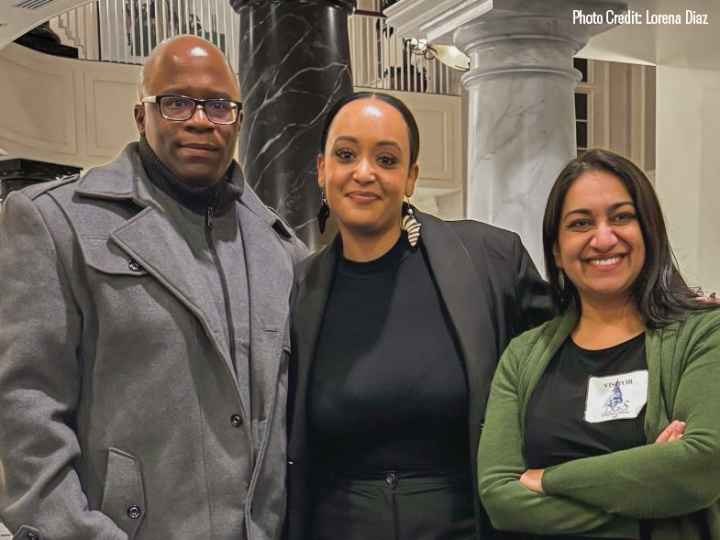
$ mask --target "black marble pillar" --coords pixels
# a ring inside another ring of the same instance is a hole
[[[339,98],[352,92],[352,81],[350,72],[347,18],[355,5],[355,0],[230,0],[231,5],[240,16],[239,73],[244,115],[240,138],[240,155],[246,179],[265,203],[277,210],[312,249],[322,242],[317,226],[316,216],[320,203],[320,192],[317,185],[315,165],[323,119],[330,106]]]

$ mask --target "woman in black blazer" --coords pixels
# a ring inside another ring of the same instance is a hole
[[[474,221],[446,222],[415,210],[403,200],[412,195],[418,172],[419,135],[415,119],[403,103],[390,95],[358,92],[338,102],[327,116],[318,157],[318,180],[323,193],[323,208],[333,213],[340,231],[334,241],[300,265],[293,309],[293,350],[290,368],[288,475],[289,485],[287,532],[289,540],[362,539],[393,540],[486,539],[492,534],[479,504],[475,482],[476,455],[489,387],[498,357],[513,336],[551,317],[548,291],[516,234]]]

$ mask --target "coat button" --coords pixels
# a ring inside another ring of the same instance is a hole
[[[133,259],[129,259],[128,264],[129,269],[134,272],[141,272],[143,269],[141,265],[135,260]]]
[[[242,426],[243,422],[242,417],[238,414],[233,414],[230,419],[232,427],[238,428]]]
[[[132,505],[127,508],[127,514],[129,518],[134,520],[139,519],[142,515],[142,509],[137,505]]]

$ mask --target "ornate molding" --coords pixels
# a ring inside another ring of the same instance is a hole
[[[452,44],[454,31],[466,25],[482,20],[494,19],[498,17],[537,16],[550,18],[566,22],[572,22],[572,9],[582,9],[587,12],[596,11],[604,12],[609,9],[619,12],[627,10],[627,2],[619,0],[554,0],[550,3],[546,0],[402,0],[384,11],[389,24],[396,28],[400,35],[406,37],[424,38],[433,43],[445,43]],[[588,36],[605,31],[612,26],[611,25],[587,25]]]

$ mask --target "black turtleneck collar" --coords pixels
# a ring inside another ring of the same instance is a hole
[[[221,214],[228,208],[232,201],[240,199],[243,189],[243,185],[236,185],[232,182],[235,163],[231,163],[225,175],[219,182],[207,187],[192,187],[181,182],[157,156],[149,145],[145,137],[141,135],[139,143],[139,152],[142,163],[149,178],[153,184],[180,204],[195,213],[202,215],[206,213],[209,207],[214,207],[217,214]]]
[[[382,273],[396,270],[400,263],[411,253],[412,249],[408,242],[406,234],[402,233],[397,241],[386,253],[375,259],[361,262],[355,261],[345,258],[340,247],[338,266],[338,271],[344,274],[357,275],[364,275]]]

